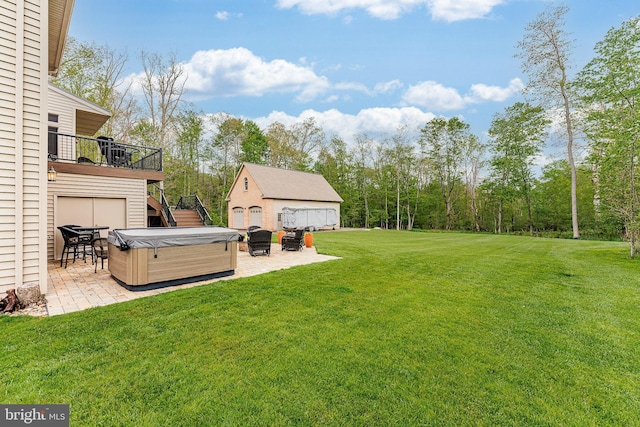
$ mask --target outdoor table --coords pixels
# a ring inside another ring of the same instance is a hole
[[[80,231],[89,231],[93,232],[94,231],[105,230],[109,229],[109,226],[101,226],[95,225],[97,226],[88,226],[74,227],[75,230]]]

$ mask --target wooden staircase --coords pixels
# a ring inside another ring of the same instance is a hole
[[[147,227],[184,227],[214,225],[208,213],[197,196],[182,196],[175,208],[171,208],[162,194],[161,195],[162,202],[148,194],[147,198]]]
[[[205,225],[200,216],[196,210],[184,209],[180,209],[176,210],[171,210],[174,216],[178,227],[199,226],[203,226]]]

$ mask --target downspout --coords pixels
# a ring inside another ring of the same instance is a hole
[[[24,217],[24,189],[23,185],[24,175],[24,144],[23,140],[24,136],[24,58],[25,4],[24,0],[16,0],[16,25],[15,44],[16,48],[15,67],[15,81],[16,89],[14,133],[15,141],[15,161],[14,165],[15,173],[14,190],[15,198],[14,221],[15,231],[14,256],[15,261],[14,268],[15,286],[19,286],[23,284],[24,272]]]
[[[49,233],[53,233],[53,223],[49,230],[48,215],[49,185],[47,177],[47,160],[48,146],[46,142],[48,139],[48,128],[47,124],[48,110],[48,66],[43,66],[48,63],[48,18],[45,20],[41,18],[41,22],[46,22],[40,33],[40,50],[47,59],[42,63],[40,73],[40,140],[39,153],[40,165],[39,188],[45,190],[40,192],[38,212],[39,220],[39,235],[38,278],[41,293],[44,294],[48,291],[48,274],[47,270]],[[40,2],[40,17],[49,16],[49,2]]]

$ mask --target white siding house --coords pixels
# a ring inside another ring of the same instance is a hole
[[[46,140],[48,73],[57,69],[74,1],[2,0],[0,6],[0,291],[26,283],[38,283],[42,291],[46,291],[47,279],[46,242],[46,205],[47,179],[46,175],[47,159]]]

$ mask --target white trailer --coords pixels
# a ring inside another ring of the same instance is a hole
[[[282,212],[282,225],[284,229],[306,229],[312,231],[327,227],[333,227],[337,224],[338,218],[336,209],[332,208],[304,207],[283,207]]]

